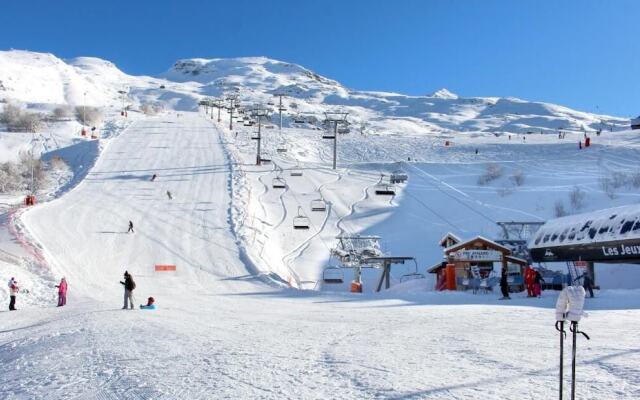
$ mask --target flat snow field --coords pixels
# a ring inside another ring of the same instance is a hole
[[[545,292],[543,298],[532,300],[517,298],[508,303],[496,300],[494,295],[416,292],[354,295],[284,289],[268,281],[250,261],[233,229],[235,199],[229,157],[220,131],[195,113],[167,114],[138,121],[110,141],[84,182],[57,200],[33,208],[21,218],[32,239],[41,245],[54,276],[66,276],[70,285],[69,306],[62,308],[29,306],[17,312],[0,311],[0,399],[221,399],[549,399],[557,397],[558,334],[553,328],[555,293]],[[580,324],[593,338],[578,341],[578,399],[640,399],[640,307],[636,291],[603,291],[599,299],[587,300],[591,315]],[[153,295],[159,307],[155,312],[122,310],[122,288],[118,282],[127,268],[137,281],[136,304]],[[154,272],[154,264],[177,264],[177,272]],[[128,220],[134,221],[135,233],[126,234]]]

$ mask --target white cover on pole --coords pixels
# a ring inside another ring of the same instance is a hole
[[[556,320],[561,321],[570,320],[568,321],[578,322],[582,316],[585,298],[585,289],[581,286],[568,286],[561,291],[558,297],[556,305]]]

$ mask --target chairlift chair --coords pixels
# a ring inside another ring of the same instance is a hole
[[[406,282],[412,280],[420,279],[424,279],[426,278],[424,274],[418,272],[418,266],[417,261],[413,258],[415,269],[413,272],[405,274],[401,276],[400,281],[401,283]]]
[[[397,170],[393,172],[392,172],[390,176],[390,182],[393,183],[403,183],[408,179],[408,175],[403,171],[401,170]]]
[[[391,195],[391,196],[395,195],[395,186],[391,184],[380,183],[376,185],[375,186],[375,194],[378,195]]]
[[[298,213],[296,217],[294,217],[293,222],[293,228],[296,229],[309,229],[309,218],[305,216],[302,212],[302,208],[298,206]]]
[[[325,201],[321,198],[320,199],[316,199],[311,201],[311,211],[317,211],[321,212],[326,211],[326,205]]]
[[[332,266],[328,266],[323,271],[323,282],[329,284],[340,284],[344,282],[344,274],[342,269],[338,267]]]
[[[277,189],[282,189],[286,188],[286,183],[284,179],[280,177],[275,177],[277,178],[273,178],[272,183],[272,188]]]
[[[279,153],[285,153],[287,152],[287,148],[283,146],[281,146],[276,149],[276,151]]]
[[[290,170],[290,176],[294,177],[298,177],[303,176],[303,171],[301,169],[295,168]]]

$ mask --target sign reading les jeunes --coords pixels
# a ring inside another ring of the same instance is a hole
[[[482,262],[501,261],[502,259],[502,253],[494,250],[460,250],[450,254],[450,257],[457,261],[478,261]]]

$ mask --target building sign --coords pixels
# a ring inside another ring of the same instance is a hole
[[[448,254],[456,261],[483,262],[502,261],[502,253],[494,250],[461,250]]]
[[[634,239],[626,241],[593,243],[578,245],[559,246],[544,248],[536,248],[530,249],[531,255],[535,262],[569,261],[576,260],[610,262],[640,262],[640,240]]]

